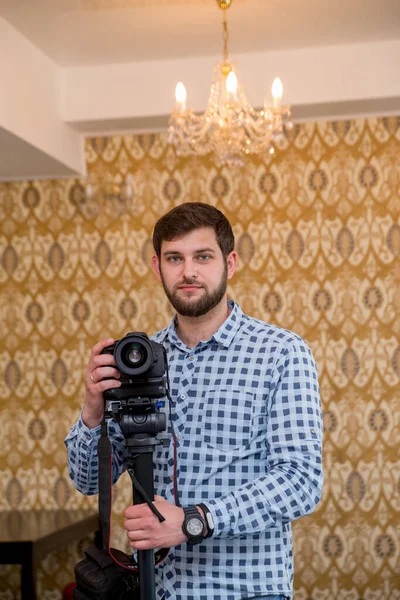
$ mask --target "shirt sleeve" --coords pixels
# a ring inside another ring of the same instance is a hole
[[[308,346],[300,337],[283,350],[275,366],[268,396],[268,421],[266,431],[267,463],[266,475],[260,477],[207,502],[215,524],[214,536],[227,537],[258,533],[272,527],[279,522],[288,523],[312,512],[320,500],[323,482],[322,459],[322,419],[317,370],[314,359]]]
[[[76,489],[85,495],[93,495],[98,493],[98,458],[97,447],[101,432],[101,426],[91,429],[84,425],[81,414],[76,424],[74,424],[64,441],[68,454],[68,468],[70,477]],[[113,420],[108,420],[108,434],[112,447],[112,482],[116,482],[124,470],[125,442],[118,423]]]

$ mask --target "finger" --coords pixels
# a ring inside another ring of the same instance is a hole
[[[108,346],[112,345],[114,343],[114,339],[110,337],[111,338],[106,338],[99,341],[92,349],[91,356],[95,356],[100,354],[102,350]]]
[[[130,519],[138,519],[142,517],[143,516],[142,509],[142,505],[131,505],[129,506],[128,506],[124,513],[124,516],[126,521]]]
[[[147,517],[142,517],[138,519],[130,519],[125,521],[124,527],[127,531],[136,532],[140,531],[145,532],[143,537],[147,539],[152,536],[155,531],[161,526],[157,518],[152,514]]]
[[[132,505],[128,507],[125,511],[124,516],[126,521],[129,521],[131,519],[143,519],[150,520],[148,519],[154,520],[158,522],[157,518],[149,507],[145,502],[140,504]]]
[[[94,356],[93,356],[89,362],[89,366],[90,366],[94,368],[104,366],[115,365],[115,359],[113,354],[107,354],[109,353],[105,354],[102,354]]]
[[[89,377],[87,384],[87,392],[90,398],[95,398],[100,400],[103,402],[102,396],[105,391],[121,387],[121,381],[114,379],[104,379],[97,382],[92,382]]]
[[[94,384],[98,383],[102,380],[108,378],[119,380],[120,378],[120,373],[115,368],[111,367],[103,367],[99,368],[95,368],[93,371],[89,372],[89,378]]]
[[[147,541],[151,538],[145,530],[129,530],[131,531],[127,531],[127,536],[130,541],[133,542]]]
[[[148,550],[153,549],[158,547],[158,545],[149,540],[136,540],[134,541],[128,540],[128,543],[130,547],[134,550]]]
[[[121,382],[117,380],[113,379],[106,379],[102,380],[96,384],[96,392],[101,393],[102,393],[110,389],[117,388],[121,387]]]

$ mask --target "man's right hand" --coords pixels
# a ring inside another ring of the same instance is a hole
[[[104,413],[104,402],[103,395],[104,391],[113,388],[120,387],[120,375],[118,371],[115,367],[115,362],[113,354],[101,354],[101,351],[114,343],[114,338],[108,338],[100,341],[93,347],[90,358],[85,372],[86,382],[86,398],[82,413],[82,419],[86,426],[91,429],[101,424]]]

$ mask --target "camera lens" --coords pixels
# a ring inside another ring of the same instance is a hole
[[[129,334],[118,342],[115,347],[114,354],[117,368],[123,373],[132,376],[137,376],[145,373],[152,367],[154,360],[154,355],[150,341],[140,333],[136,334]]]
[[[146,355],[143,347],[136,343],[133,343],[125,349],[124,357],[127,363],[129,363],[133,366],[137,367],[144,362]]]

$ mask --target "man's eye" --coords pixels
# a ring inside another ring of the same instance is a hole
[[[199,254],[198,259],[202,261],[206,261],[210,259],[211,257],[211,255],[207,254],[202,254],[204,255],[200,255]]]
[[[180,258],[181,257],[175,256],[169,256],[167,260],[174,263],[179,262]]]

